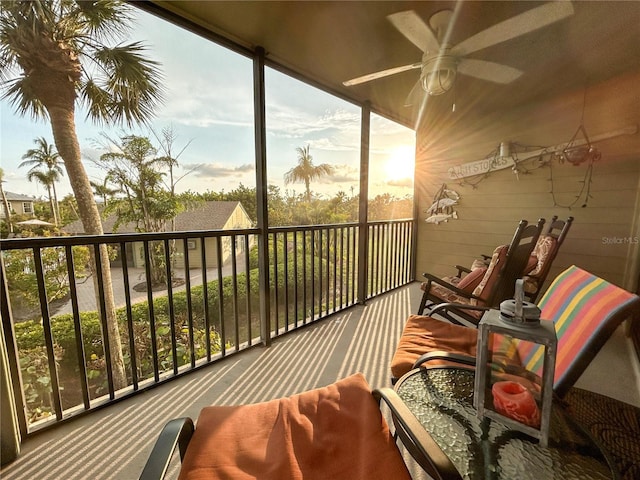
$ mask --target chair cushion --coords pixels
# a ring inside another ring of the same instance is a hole
[[[469,299],[462,295],[460,295],[453,291],[441,285],[435,283],[431,283],[429,293],[430,297],[435,297],[435,303],[451,302],[456,303],[468,303]],[[423,282],[426,288],[427,282]]]
[[[474,259],[470,267],[471,270],[474,270],[478,268],[486,268],[488,265],[488,261],[483,259]]]
[[[476,358],[477,349],[477,329],[456,325],[427,316],[411,315],[407,321],[392,360],[391,365],[392,377],[399,378],[410,370],[418,358],[425,353],[435,351],[459,354]],[[494,370],[499,371],[507,370],[511,367],[520,367],[521,363],[517,348],[517,342],[510,337],[497,334],[493,334],[492,361]],[[458,365],[457,363],[439,359],[429,360],[429,365],[445,365],[449,364]]]
[[[468,303],[469,299],[437,283],[422,282],[420,287],[423,291],[427,291],[427,286],[430,285],[429,295],[436,298],[436,303],[446,302],[459,303]],[[444,277],[443,280],[464,291],[470,293],[474,290],[483,278],[488,267],[484,267],[473,270],[461,279],[458,277]]]
[[[473,295],[482,298],[483,300],[487,300],[498,279],[499,274],[508,252],[509,245],[503,245],[496,248],[493,253],[492,257],[486,272],[480,283],[478,285],[473,292]],[[478,300],[472,299],[469,303],[473,305],[477,305],[480,303]]]
[[[531,277],[536,277],[543,273],[547,262],[552,261],[555,256],[557,248],[557,238],[549,235],[543,235],[539,237],[532,254],[537,260],[535,267],[531,271],[527,272]]]
[[[637,300],[637,296],[583,270],[575,266],[572,266],[556,277],[538,304],[541,310],[541,317],[554,322],[558,340],[554,385],[566,381],[565,376],[583,359],[586,363],[578,368],[584,369],[595,353],[589,351],[592,347],[592,341],[602,333],[604,329],[611,328],[607,321],[626,305]],[[518,348],[523,364],[528,370],[539,374],[542,370],[543,358],[543,349],[528,342],[521,342]],[[584,354],[585,358],[579,358]]]
[[[217,479],[319,479],[411,479],[368,384],[361,374],[356,374],[326,387],[263,403],[239,406],[215,406],[202,409],[196,425],[196,430],[187,450],[180,473],[180,480]]]
[[[411,370],[415,362],[422,354],[432,351],[443,351],[476,357],[477,330],[452,324],[428,316],[410,315],[405,325],[391,363],[391,370],[393,377],[398,378]],[[446,361],[435,360],[432,364],[446,364]]]
[[[462,278],[458,283],[457,286],[460,289],[466,291],[470,293],[476,288],[486,273],[487,267],[482,267],[473,270]]]

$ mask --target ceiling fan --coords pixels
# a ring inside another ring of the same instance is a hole
[[[574,13],[573,4],[569,1],[555,1],[544,4],[496,24],[468,38],[455,46],[450,45],[447,40],[451,29],[453,12],[449,10],[443,10],[435,13],[430,19],[430,29],[413,10],[394,13],[386,18],[410,41],[424,52],[420,62],[388,69],[362,76],[343,82],[345,86],[355,85],[414,69],[421,69],[420,77],[410,96],[420,87],[431,96],[441,95],[453,87],[458,73],[501,84],[507,84],[517,79],[523,72],[515,68],[488,61],[466,58],[470,54],[488,47],[507,41],[568,17]]]

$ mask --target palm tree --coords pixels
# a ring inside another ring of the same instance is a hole
[[[136,123],[143,123],[149,119],[161,96],[161,76],[156,62],[144,58],[144,47],[140,42],[115,44],[128,30],[132,9],[127,4],[112,0],[93,1],[47,0],[22,1],[4,0],[0,12],[0,77],[3,93],[20,115],[29,114],[35,118],[50,120],[56,149],[63,160],[79,209],[79,214],[86,234],[103,235],[99,211],[82,161],[75,123],[75,108],[77,103],[85,107],[91,120],[111,124],[125,123],[129,127]],[[119,331],[116,319],[110,269],[106,245],[101,245],[102,279],[93,276],[97,293],[99,281],[105,288],[105,315],[110,339],[114,386],[118,389],[127,385]],[[114,43],[113,47],[107,44],[108,39]]]
[[[116,188],[109,188],[108,184],[110,180],[108,174],[104,179],[102,183],[90,181],[90,185],[92,186],[94,195],[103,199],[103,207],[106,207],[108,203],[108,200],[112,198],[116,193],[120,192],[120,190]]]
[[[52,194],[52,185],[59,179],[58,175],[56,171],[43,171],[32,169],[27,173],[27,178],[30,182],[35,180],[47,187],[49,201],[55,225],[58,226],[58,219],[56,211],[54,204],[54,198]]]
[[[332,166],[328,164],[322,164],[317,166],[313,165],[313,159],[309,152],[310,148],[308,144],[306,147],[300,147],[296,148],[298,155],[298,165],[287,172],[284,178],[286,184],[304,181],[306,190],[306,199],[308,203],[311,199],[310,184],[311,180],[318,178],[324,175],[328,175],[332,174],[334,170]]]
[[[13,233],[13,225],[11,219],[11,210],[3,188],[2,183],[4,183],[4,172],[2,168],[0,168],[0,196],[2,201],[3,207],[5,214],[5,220],[8,225],[9,233]]]
[[[62,161],[55,149],[54,145],[50,145],[42,136],[34,140],[38,148],[30,149],[22,158],[24,161],[18,166],[21,168],[27,166],[31,167],[27,174],[28,181],[37,180],[47,187],[51,209],[55,225],[59,224],[59,214],[57,193],[55,188],[55,184],[63,174],[61,165]]]

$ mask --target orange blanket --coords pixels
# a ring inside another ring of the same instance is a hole
[[[187,450],[180,474],[180,480],[229,479],[237,480],[252,479],[316,479],[320,480],[335,479],[355,480],[388,479],[410,479],[409,474],[369,387],[362,374],[356,374],[326,387],[285,398],[253,405],[208,407],[201,411],[194,435]]]

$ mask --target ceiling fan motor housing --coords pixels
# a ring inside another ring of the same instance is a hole
[[[453,86],[456,80],[457,64],[457,58],[446,53],[448,49],[444,49],[445,53],[441,55],[426,52],[423,56],[423,63],[421,73],[421,78],[422,88],[430,95],[435,96],[440,95],[450,90]]]

